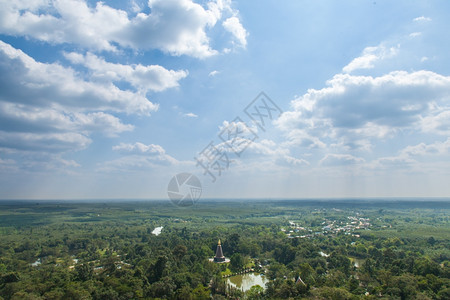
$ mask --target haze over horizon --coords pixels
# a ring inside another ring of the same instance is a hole
[[[64,0],[0,1],[0,199],[166,199],[168,183],[174,175],[183,172],[194,173],[202,183],[202,198],[297,198],[450,197],[450,17],[450,3],[446,1],[283,1],[252,2],[248,1],[137,0],[117,1]],[[196,161],[212,143],[221,154],[222,171],[210,167],[213,178]],[[266,123],[252,123],[252,114],[246,114],[246,108],[261,92],[273,111],[258,105]],[[246,133],[236,142],[239,152],[224,141],[233,131]]]

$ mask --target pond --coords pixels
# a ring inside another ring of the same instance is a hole
[[[257,285],[261,286],[261,287],[265,288],[265,286],[269,280],[266,276],[256,273],[248,273],[240,275],[235,275],[227,278],[227,284],[233,285],[232,286],[242,290],[245,291],[249,290],[252,286]]]

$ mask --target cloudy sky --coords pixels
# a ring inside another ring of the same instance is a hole
[[[450,30],[450,1],[342,1],[120,0],[99,2],[88,0],[0,0],[0,199],[24,199],[167,198],[167,186],[173,175],[182,172],[193,173],[201,180],[204,198],[408,197],[450,197]]]

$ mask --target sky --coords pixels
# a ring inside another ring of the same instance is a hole
[[[358,0],[330,1],[132,0],[99,2],[88,0],[0,0],[0,199],[167,199],[168,183],[178,173],[193,173],[202,184],[202,198],[275,198],[414,197],[450,197],[450,1],[373,1]]]

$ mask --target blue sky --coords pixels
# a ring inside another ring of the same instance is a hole
[[[0,199],[23,199],[166,198],[168,181],[178,172],[194,173],[202,182],[204,198],[407,197],[450,197],[450,18],[450,2],[442,1],[228,1],[155,0],[144,1],[33,0],[29,1],[0,1]],[[244,109],[263,91],[282,111],[260,128],[246,115]],[[210,142],[230,164],[220,173],[212,168],[216,181],[195,162]],[[248,133],[234,140],[241,150],[239,157],[219,134],[231,129]]]

